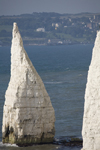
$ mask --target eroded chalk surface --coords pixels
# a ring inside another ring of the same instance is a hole
[[[13,26],[13,34],[11,50],[11,75],[9,84],[7,90],[5,94],[5,100],[3,114],[3,122],[2,129],[3,139],[2,137],[3,143],[15,143],[21,145],[36,143],[48,143],[52,142],[55,134],[55,125],[54,127],[55,119],[55,115],[54,110],[51,103],[50,98],[40,77],[36,71],[26,53],[23,46],[23,42],[16,23],[14,23]]]
[[[83,127],[82,131],[83,141],[83,149],[81,150],[100,150],[100,31],[98,31],[97,34],[96,41],[95,39],[95,44],[93,50],[92,58],[91,63],[89,69],[87,81],[85,96],[84,114],[83,121]]]

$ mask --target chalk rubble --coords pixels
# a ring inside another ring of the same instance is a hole
[[[100,150],[100,31],[98,31],[97,34],[96,41],[95,39],[95,44],[93,49],[92,58],[88,73],[88,77],[87,82],[85,94],[85,102],[84,109],[83,126],[82,132],[83,140],[83,149],[81,150]]]
[[[15,143],[22,146],[37,143],[37,144],[42,143],[48,143],[53,142],[53,140],[55,133],[55,125],[54,127],[55,119],[55,115],[54,110],[51,103],[50,98],[40,77],[33,66],[33,65],[25,51],[23,47],[23,42],[16,23],[14,23],[13,26],[13,36],[11,50],[11,75],[9,84],[5,94],[5,100],[3,114],[2,136],[2,138],[3,143],[11,143],[11,144]]]

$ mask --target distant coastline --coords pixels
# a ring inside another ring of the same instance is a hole
[[[51,43],[53,42],[49,43],[44,43],[40,44],[34,43],[26,43],[28,44],[24,43],[22,43],[26,46],[58,46],[71,45],[83,44],[84,45],[90,44],[94,44],[94,42],[90,42],[86,41],[88,42],[76,42],[62,43],[55,43],[57,42],[53,43],[55,42]],[[11,44],[2,44],[4,45],[0,45],[0,47],[9,46],[11,46]]]
[[[13,22],[17,22],[21,33],[24,45],[64,45],[81,44],[85,44],[94,43],[94,42],[96,35],[97,30],[99,30],[100,24],[100,13],[89,13],[71,14],[67,14],[49,13],[35,13],[31,14],[25,14],[13,16],[0,16],[0,46],[5,46],[10,45],[11,41],[12,33],[12,28]]]

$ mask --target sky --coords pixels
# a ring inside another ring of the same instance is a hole
[[[65,13],[74,14],[83,12],[100,13],[100,0],[0,0],[0,16],[3,15],[13,15],[28,14],[32,14],[34,12],[56,12],[61,14]]]

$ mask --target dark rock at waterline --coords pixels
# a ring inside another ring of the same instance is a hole
[[[61,136],[63,137],[55,138],[53,144],[65,146],[74,147],[80,147],[81,149],[83,142],[82,138],[73,136],[71,137],[65,137]]]
[[[66,136],[65,138],[65,136],[63,137],[64,136],[60,137],[54,138],[53,142],[49,143],[50,142],[44,143],[46,142],[42,143],[38,143],[40,144],[34,143],[30,143],[30,144],[25,142],[25,143],[16,144],[20,147],[26,147],[36,145],[40,145],[49,144],[60,145],[63,149],[63,146],[66,147],[74,148],[72,149],[74,150],[75,147],[75,150],[78,148],[79,149],[83,148],[82,147],[83,142],[82,138],[73,136],[71,137]]]

